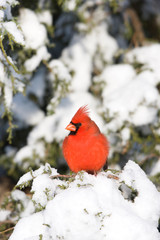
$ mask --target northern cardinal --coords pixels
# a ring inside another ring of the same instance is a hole
[[[69,135],[64,139],[63,144],[63,153],[69,167],[72,171],[76,173],[79,171],[84,170],[89,173],[96,174],[106,163],[109,152],[109,144],[107,139],[100,131],[98,127],[95,123],[89,116],[88,110],[87,106],[81,106],[73,117],[71,121],[67,126],[66,129],[70,131]]]

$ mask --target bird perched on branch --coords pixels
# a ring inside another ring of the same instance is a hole
[[[76,173],[79,171],[84,170],[89,173],[96,174],[106,163],[109,152],[109,144],[107,139],[100,131],[98,127],[95,123],[89,116],[89,114],[87,106],[81,106],[73,117],[71,121],[67,126],[66,129],[70,131],[69,135],[64,139],[63,144],[63,153],[69,167],[72,171]]]

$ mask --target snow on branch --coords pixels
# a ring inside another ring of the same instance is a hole
[[[122,240],[126,239],[135,240],[138,235],[140,240],[159,240],[160,234],[157,229],[158,222],[160,215],[160,194],[141,168],[137,164],[130,160],[121,172],[115,173],[118,177],[117,180],[108,178],[108,174],[114,174],[110,171],[102,172],[95,176],[82,171],[77,174],[75,178],[64,180],[53,177],[57,175],[56,169],[52,168],[48,164],[41,166],[38,170],[26,173],[17,183],[17,187],[23,188],[30,181],[32,194],[31,198],[35,208],[35,212],[29,212],[28,208],[28,216],[25,210],[25,216],[20,219],[15,227],[14,231],[9,240],[38,239],[52,239],[76,239],[95,240],[99,239],[103,240]],[[21,191],[16,190],[17,200]]]
[[[7,51],[9,47],[9,45],[12,51],[14,50],[13,43],[19,45],[24,45],[25,43],[23,35],[18,25],[14,20],[12,16],[11,9],[11,8],[19,3],[15,0],[11,1],[3,0],[5,1],[1,1],[0,6],[0,69],[1,67],[0,74],[0,94],[2,95],[4,108],[3,115],[8,117],[9,126],[8,131],[9,135],[8,136],[9,141],[11,141],[12,135],[12,129],[15,127],[12,121],[11,107],[13,96],[17,91],[19,92],[23,92],[25,86],[23,82],[22,76],[16,65],[16,63],[12,60],[11,56],[8,56]]]

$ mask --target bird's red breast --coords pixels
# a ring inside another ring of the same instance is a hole
[[[89,116],[87,107],[83,105],[76,113],[66,128],[66,129],[70,131],[69,135],[64,139],[63,146],[63,153],[68,165],[72,171],[77,173],[79,171],[84,170],[88,172],[94,173],[100,170],[106,163],[109,151],[109,144],[107,139],[100,131],[98,127],[95,122],[91,120]]]

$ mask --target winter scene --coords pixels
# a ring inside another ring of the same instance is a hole
[[[72,0],[0,0],[0,240],[160,240],[160,0]]]

